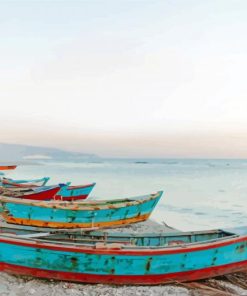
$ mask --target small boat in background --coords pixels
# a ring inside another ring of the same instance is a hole
[[[71,182],[66,183],[67,186],[62,186],[60,190],[56,196],[54,196],[54,199],[67,201],[80,200],[86,199],[93,189],[96,184],[97,183],[86,184],[88,185],[83,185],[69,186]],[[8,178],[3,177],[0,182],[0,186],[1,185],[7,188],[26,188],[30,189],[34,188],[43,187],[41,190],[46,188],[46,186],[45,186],[50,179],[50,177],[44,177],[39,179],[35,179],[27,180],[29,179],[16,180]],[[47,189],[51,188],[47,185]],[[53,185],[51,186],[55,186],[57,185]]]
[[[18,230],[14,227],[0,227],[0,251],[1,255],[0,270],[8,273],[43,278],[76,282],[124,285],[157,285],[167,283],[175,283],[193,281],[246,270],[247,260],[247,227],[232,229],[189,232],[181,232],[152,234],[148,233],[139,234],[95,232],[82,233],[81,231],[63,232],[59,230],[52,233],[39,233],[20,226]]]
[[[63,186],[54,198],[55,200],[72,201],[77,200],[81,200],[86,199],[93,189],[96,184],[97,183],[92,183],[87,185],[69,186]]]
[[[0,170],[12,170],[16,169],[17,165],[0,165]]]
[[[90,228],[100,227],[98,228],[121,226],[147,220],[161,197],[164,191],[159,191],[159,192],[140,197],[122,199],[86,201],[77,201],[71,202],[55,200],[57,201],[41,201],[29,200],[22,198],[15,198],[0,196],[0,203],[3,209],[2,215],[6,222],[9,223],[32,226],[58,228]]]
[[[68,185],[66,186],[62,186],[55,196],[52,197],[52,199],[59,200],[67,201],[80,200],[86,199],[93,189],[96,184],[97,183],[86,184],[88,185],[69,186],[71,182],[69,182],[65,184],[60,184],[63,185]],[[29,180],[15,180],[4,178],[3,177],[0,183],[4,187],[9,189],[10,190],[15,190],[16,188],[16,192],[21,189],[29,191],[33,191],[35,192],[44,190],[48,190],[52,187],[57,186],[59,185],[46,186],[42,185],[43,186],[37,186],[38,182],[40,182],[44,184],[46,184],[50,178],[49,177],[45,177],[41,179]],[[27,198],[24,195],[23,198]],[[43,199],[47,201],[47,198]],[[39,198],[39,200],[43,200],[41,199]],[[35,199],[36,201],[36,198],[32,198]],[[10,196],[12,195],[7,195]]]
[[[24,188],[28,187],[28,188],[41,186],[45,186],[50,179],[49,177],[42,177],[44,178],[36,179],[32,179],[30,180],[26,179],[20,180],[16,180],[8,178],[2,178],[1,182],[3,186],[8,187],[19,187]]]

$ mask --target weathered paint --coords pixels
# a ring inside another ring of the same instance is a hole
[[[58,193],[55,197],[56,200],[60,200],[69,201],[86,199],[93,189],[96,184],[97,183],[91,183],[93,184],[74,186],[66,186],[62,187]]]
[[[202,241],[201,243],[170,247],[164,246],[145,248],[133,245],[107,243],[98,245],[97,244],[75,244],[67,242],[56,242],[45,240],[24,239],[5,234],[5,235],[0,234],[0,269],[3,271],[40,277],[91,283],[126,284],[148,284],[148,285],[172,282],[179,282],[195,280],[238,271],[246,269],[247,261],[247,235],[239,236],[231,236],[217,240],[209,241]]]
[[[81,228],[117,226],[146,220],[149,216],[161,197],[163,192],[161,190],[160,192],[139,198],[126,199],[103,201],[77,202],[51,201],[44,202],[30,201],[4,197],[0,197],[0,201],[3,207],[4,211],[2,214],[5,220],[9,223],[21,224],[26,225],[43,227],[66,228]]]
[[[110,227],[121,226],[133,223],[141,222],[147,220],[150,215],[150,213],[148,214],[142,215],[132,218],[128,218],[117,220],[104,222],[104,221],[99,222],[81,223],[59,222],[50,222],[52,221],[47,222],[39,220],[33,220],[21,218],[17,218],[9,217],[3,212],[2,214],[5,220],[9,223],[24,225],[31,226],[41,227],[62,228],[68,228],[66,229],[73,228],[105,228]]]

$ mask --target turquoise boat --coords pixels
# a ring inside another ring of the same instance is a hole
[[[63,186],[54,198],[56,200],[70,201],[81,200],[86,199],[89,195],[93,189],[95,187],[96,183],[93,183],[85,185],[81,185],[71,186],[70,183],[67,183],[68,186]]]
[[[0,228],[0,270],[5,272],[36,277],[86,283],[151,285],[192,281],[245,270],[247,265],[247,227],[233,229],[205,231],[150,234],[134,234],[95,232],[82,233],[81,231],[64,232],[60,230],[46,233],[39,233],[31,228],[26,228],[19,226],[19,228],[7,226]]]
[[[110,227],[119,226],[144,221],[149,217],[164,192],[159,190],[159,192],[139,197],[122,199],[104,200],[78,201],[70,202],[57,200],[55,201],[42,201],[28,200],[9,197],[0,196],[0,202],[3,208],[2,215],[6,222],[10,223],[41,227],[64,228],[81,228]]]
[[[68,185],[66,186],[61,186],[61,189],[54,197],[55,200],[73,201],[74,200],[82,200],[87,198],[93,189],[96,184],[97,183],[91,183],[91,184],[71,186],[71,182],[69,182],[65,184],[59,184],[62,185]],[[47,182],[48,182],[50,178],[48,177],[44,177],[44,178],[28,180],[15,180],[7,178],[2,178],[0,185],[7,188],[12,189],[23,189],[27,188],[34,191],[35,192],[43,190],[48,190],[53,187],[58,185],[46,186],[45,186]],[[45,199],[43,200],[47,199],[49,198],[43,198]]]

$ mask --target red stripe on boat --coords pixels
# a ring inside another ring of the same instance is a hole
[[[60,195],[55,195],[53,199],[56,200],[69,201],[82,200],[87,198],[88,196],[88,194],[84,195],[82,195],[74,196],[64,197]]]

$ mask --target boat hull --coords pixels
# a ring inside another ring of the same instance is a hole
[[[96,184],[97,183],[92,183],[92,184],[76,186],[70,186],[61,188],[57,195],[53,198],[56,200],[70,201],[81,200],[86,199],[93,189]]]
[[[12,264],[0,263],[0,271],[12,274],[19,275],[29,276],[33,277],[50,279],[66,281],[97,284],[99,283],[104,284],[127,285],[150,285],[169,284],[181,282],[188,282],[192,281],[205,279],[237,272],[246,271],[247,259],[246,261],[228,265],[224,266],[209,268],[204,269],[195,271],[183,272],[173,274],[165,275],[159,275],[125,276],[103,275],[84,274],[69,272],[61,272],[36,268],[30,268]]]
[[[149,217],[151,213],[146,214],[131,218],[127,218],[111,221],[103,221],[97,222],[91,221],[87,223],[83,223],[59,222],[48,221],[38,220],[31,220],[28,218],[16,218],[7,216],[3,211],[2,214],[7,223],[17,224],[22,225],[39,227],[58,228],[67,228],[65,229],[74,228],[86,228],[88,229],[93,228],[91,229],[98,228],[107,228],[127,225],[129,224],[141,222],[146,221]]]
[[[0,200],[4,210],[2,213],[3,218],[9,223],[19,224],[31,226],[61,228],[93,228],[97,227],[101,228],[119,226],[142,221],[145,221],[149,216],[161,197],[163,193],[162,191],[138,199],[112,200],[104,201],[80,202],[73,202],[69,203],[62,201],[49,202],[51,201],[42,202],[19,200],[11,198],[0,197]]]
[[[56,187],[52,189],[39,192],[36,192],[32,194],[27,195],[24,197],[25,199],[34,200],[41,200],[39,201],[45,200],[49,200],[54,198],[57,193],[60,189],[61,188]],[[23,198],[22,196],[21,198]]]
[[[20,195],[18,195],[18,192],[14,191],[13,190],[13,195],[15,198],[31,200],[35,200],[39,201],[50,200],[54,198],[57,193],[60,189],[60,187],[58,186],[45,190],[29,192],[25,194],[20,193]],[[9,187],[8,191],[8,195],[11,194],[11,190]]]
[[[231,239],[221,242],[176,248],[151,249],[125,248],[116,245],[99,247],[95,246],[56,244],[49,242],[9,238],[0,235],[0,251],[1,255],[0,264],[0,270],[11,273],[16,274],[28,275],[36,277],[70,281],[86,283],[122,284],[147,285],[154,285],[166,283],[183,282],[208,278],[239,271],[246,269],[247,261],[247,237]]]

